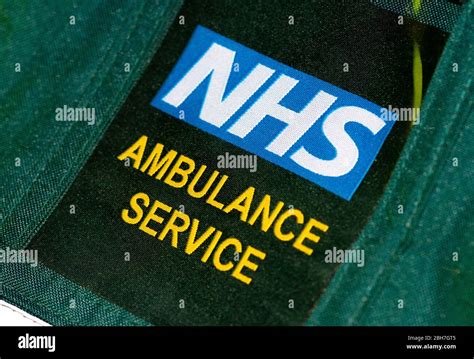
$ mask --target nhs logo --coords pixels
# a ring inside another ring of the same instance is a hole
[[[347,200],[351,198],[370,167],[394,123],[380,118],[381,107],[362,98],[276,61],[203,27],[198,26],[179,60],[152,102],[154,107],[288,170],[326,189]]]

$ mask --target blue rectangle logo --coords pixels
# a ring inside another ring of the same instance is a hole
[[[176,65],[151,103],[154,107],[288,170],[347,200],[351,198],[368,171],[394,123],[391,119],[385,120],[383,115],[385,109],[365,99],[304,73],[287,66],[203,27],[198,25]]]

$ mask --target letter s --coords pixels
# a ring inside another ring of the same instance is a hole
[[[356,164],[359,158],[359,151],[356,144],[344,129],[346,123],[355,122],[360,124],[367,128],[375,135],[385,126],[385,122],[373,113],[356,106],[344,106],[332,112],[327,118],[321,127],[324,134],[336,150],[336,155],[334,159],[330,160],[323,160],[316,157],[309,153],[303,146],[296,151],[291,157],[292,160],[302,167],[310,171],[323,176],[332,177],[340,177],[350,172]]]
[[[124,221],[129,224],[137,224],[142,219],[143,215],[143,211],[137,201],[141,200],[146,208],[150,205],[150,199],[148,195],[144,193],[140,192],[132,196],[130,200],[130,206],[132,210],[136,213],[136,216],[132,217],[129,214],[129,209],[123,209],[121,216]]]

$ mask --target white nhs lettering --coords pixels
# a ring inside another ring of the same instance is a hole
[[[355,142],[345,130],[345,125],[352,121],[365,127],[375,136],[386,124],[383,120],[371,112],[356,106],[343,106],[332,111],[327,117],[322,126],[322,132],[335,149],[336,156],[329,160],[319,158],[313,155],[302,145],[290,155],[286,154],[295,144],[329,109],[336,102],[337,97],[320,90],[299,113],[281,105],[280,101],[297,86],[299,81],[282,73],[276,80],[236,121],[227,131],[240,138],[244,138],[268,116],[287,125],[264,149],[280,157],[287,156],[298,165],[318,175],[330,177],[340,177],[350,172],[358,162],[359,150]],[[234,62],[236,52],[215,42],[162,99],[166,103],[177,108],[189,97],[198,86],[210,76],[208,89],[204,98],[199,116],[201,120],[220,128],[275,74],[275,70],[259,63],[229,93],[226,89]],[[228,93],[225,98],[223,93]]]

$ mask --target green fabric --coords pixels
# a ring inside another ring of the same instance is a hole
[[[3,266],[0,285],[0,298],[4,298],[9,302],[41,318],[52,325],[68,325],[77,326],[81,325],[98,326],[146,326],[151,324],[137,317],[120,307],[109,302],[86,289],[59,275],[41,264],[33,268],[27,265],[13,264]]]
[[[474,191],[473,181],[474,135],[472,96],[472,81],[474,73],[473,45],[474,41],[473,14],[474,2],[470,1],[465,7],[462,15],[451,36],[427,94],[422,108],[420,125],[414,128],[380,205],[354,247],[364,249],[366,253],[366,267],[358,268],[347,264],[342,266],[333,279],[309,320],[309,325],[474,325],[474,272],[472,267],[474,226],[472,219]],[[398,205],[404,205],[404,214],[398,214]],[[403,308],[399,308],[399,300],[403,300]],[[456,252],[459,257],[458,261],[453,261]],[[457,63],[459,72],[453,72]]]
[[[43,4],[25,1],[0,2],[0,73],[2,85],[0,89],[0,148],[2,155],[0,162],[0,247],[22,248],[46,219],[85,162],[132,87],[155,52],[180,8],[182,1],[165,0],[144,2],[120,1],[109,2],[91,1],[86,2],[64,1],[48,2],[47,11]],[[54,324],[125,325],[146,325],[147,323],[41,265],[33,269],[28,266],[0,264],[0,297]],[[55,121],[55,108],[64,106],[95,107],[97,120],[94,126],[81,123]],[[125,63],[130,63],[130,72],[124,72]],[[21,72],[15,72],[16,63],[21,64]],[[77,308],[70,308],[72,298],[77,304]],[[70,24],[71,16],[75,16],[75,25]]]
[[[3,138],[0,142],[1,157],[0,188],[1,209],[0,214],[0,245],[21,248],[42,223],[74,178],[124,100],[149,59],[156,50],[181,5],[181,1],[167,0],[156,2],[135,2],[127,1],[105,2],[94,1],[77,4],[73,1],[59,1],[48,3],[48,11],[37,3],[17,1],[0,4],[0,64],[2,84],[0,91],[0,132]],[[96,124],[92,126],[79,122],[55,122],[55,109],[65,105],[72,107],[96,107]],[[130,63],[130,72],[124,72],[124,63]],[[21,64],[21,72],[15,72],[16,63]],[[71,16],[75,17],[75,25],[70,24]]]
[[[451,32],[457,21],[462,7],[447,0],[375,0],[371,0],[372,3],[386,9],[410,18],[422,23],[436,27],[447,32]]]

